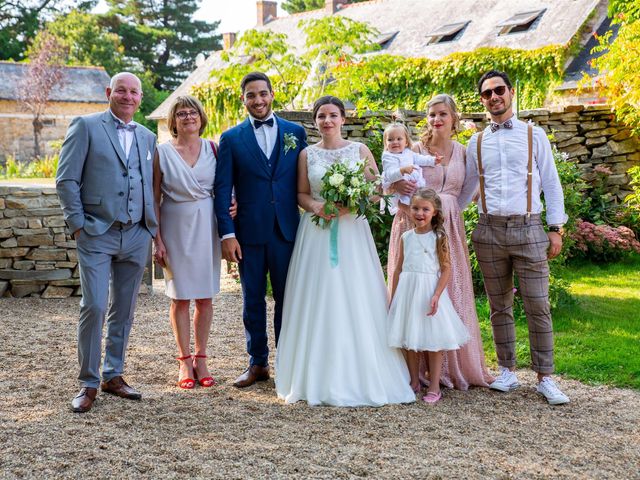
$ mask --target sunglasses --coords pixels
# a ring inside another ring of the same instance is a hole
[[[488,100],[492,97],[492,96],[494,92],[497,96],[501,96],[504,95],[507,89],[506,85],[502,85],[491,89],[487,89],[481,92],[480,95],[483,99]]]
[[[181,111],[176,113],[176,116],[180,119],[184,120],[188,117],[195,118],[199,116],[199,112],[195,111],[196,110],[193,110],[189,111]]]

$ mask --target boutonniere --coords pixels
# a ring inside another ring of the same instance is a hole
[[[286,133],[284,136],[284,151],[285,155],[287,154],[289,150],[296,149],[298,140],[296,136],[294,134],[290,133]]]

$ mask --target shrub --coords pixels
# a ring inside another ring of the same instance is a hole
[[[634,253],[640,254],[640,242],[638,242],[633,231],[625,226],[614,227],[606,224],[596,225],[586,221],[578,221],[576,230],[572,233],[572,237],[575,243],[575,250],[578,254],[592,261],[607,262],[619,260]]]

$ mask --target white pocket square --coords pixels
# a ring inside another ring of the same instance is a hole
[[[147,154],[147,160],[151,160],[152,157],[150,151],[148,151]]]

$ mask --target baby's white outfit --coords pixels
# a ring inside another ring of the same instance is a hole
[[[422,155],[407,148],[401,153],[392,153],[385,150],[382,155],[383,175],[382,174],[383,186],[386,190],[392,184],[402,179],[415,181],[418,188],[423,188],[426,184],[421,171],[418,167],[435,166],[435,157],[430,155]],[[408,205],[410,204],[410,196],[406,195],[392,194],[391,203],[389,209],[392,214],[396,213],[398,209],[398,202]],[[412,173],[403,175],[400,171],[401,168],[410,165],[414,165],[414,169]]]

